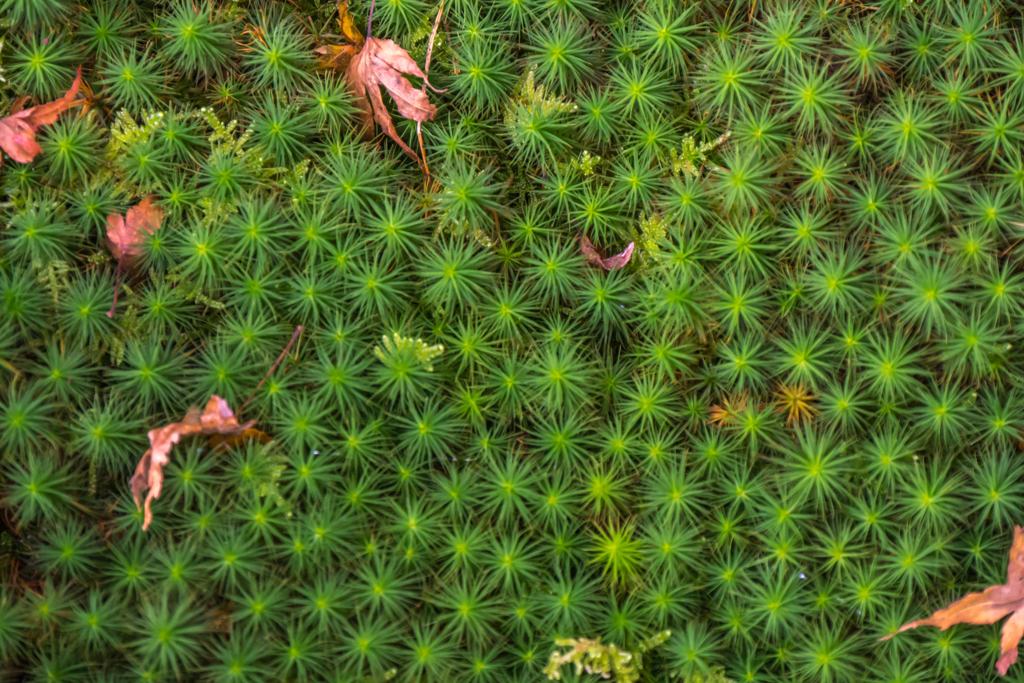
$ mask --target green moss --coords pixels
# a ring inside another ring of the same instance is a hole
[[[362,107],[341,73],[317,67],[314,46],[338,42],[333,3],[0,1],[2,115],[24,94],[36,105],[64,92],[81,62],[90,100],[39,130],[40,158],[0,168],[0,658],[13,677],[55,680],[534,681],[555,673],[576,681],[575,662],[634,681],[988,681],[999,645],[982,628],[875,639],[969,591],[1003,581],[1011,527],[1024,521],[1022,341],[1024,153],[1020,111],[1024,80],[1019,4],[883,0],[874,6],[810,0],[609,3],[599,0],[449,0],[429,68],[437,116],[417,130],[383,93],[400,137],[427,161],[417,165],[375,126],[362,131]],[[144,533],[127,482],[153,428],[179,418],[216,392],[268,437],[222,446],[190,438],[173,449],[152,527]],[[372,35],[397,41],[422,65],[438,5],[416,0],[377,0]],[[121,265],[110,255],[106,221],[152,194],[165,218]],[[580,251],[584,234],[603,257],[636,248],[625,268],[606,271]],[[372,3],[350,3],[362,31]]]

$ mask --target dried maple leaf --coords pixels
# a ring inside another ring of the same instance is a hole
[[[144,510],[143,530],[147,530],[152,521],[152,501],[160,497],[164,478],[163,469],[169,462],[170,451],[183,437],[193,435],[231,435],[243,433],[253,425],[254,421],[240,424],[226,401],[219,396],[213,395],[202,412],[195,408],[190,409],[183,419],[149,431],[147,435],[151,447],[143,454],[130,481],[133,498],[137,507]],[[142,500],[142,492],[146,492],[146,498]]]
[[[1010,666],[1016,662],[1018,655],[1018,645],[1024,633],[1024,528],[1015,525],[1013,540],[1009,555],[1006,583],[989,587],[983,591],[972,593],[935,612],[929,617],[904,624],[896,633],[886,636],[881,640],[887,640],[898,633],[924,626],[934,626],[943,631],[959,623],[981,625],[992,624],[1006,616],[1012,615],[1003,625],[1000,648],[1000,656],[995,666],[1000,676],[1005,676]]]
[[[382,130],[410,156],[418,160],[417,155],[399,136],[383,99],[380,88],[385,88],[395,103],[399,114],[405,118],[420,123],[433,119],[436,113],[436,107],[430,103],[426,92],[418,89],[405,77],[411,75],[422,79],[432,89],[425,74],[403,48],[390,39],[366,38],[361,51],[353,57],[344,75],[356,95],[366,121],[375,120]]]
[[[429,82],[428,78],[406,51],[393,41],[371,37],[369,27],[365,38],[360,34],[348,9],[348,1],[338,2],[339,27],[348,44],[319,46],[316,50],[322,67],[343,71],[347,82],[354,92],[366,126],[371,129],[373,121],[412,158],[419,160],[409,145],[400,138],[385,104],[380,89],[385,88],[394,101],[400,115],[419,124],[433,119],[437,108],[431,103],[425,89],[418,90],[405,77],[412,76],[422,79],[424,85],[439,93]]]
[[[355,94],[366,128],[372,128],[374,122],[411,157],[420,160],[408,144],[400,138],[385,104],[379,88],[385,88],[394,101],[401,116],[420,124],[434,118],[436,111],[426,92],[427,87],[436,92],[444,92],[433,87],[427,76],[405,50],[392,40],[372,38],[369,26],[372,21],[372,4],[366,38],[360,33],[348,9],[348,1],[337,2],[340,32],[349,43],[319,46],[315,51],[320,57],[321,67],[344,72],[345,79]],[[407,76],[414,76],[421,79],[425,87],[418,89],[407,80]]]
[[[75,99],[81,85],[81,69],[80,67],[70,88],[59,100],[16,111],[4,118],[0,119],[0,148],[15,161],[21,163],[30,163],[42,150],[35,138],[36,132],[41,126],[53,124],[61,113],[83,102]]]
[[[164,215],[161,208],[153,204],[152,196],[147,196],[135,206],[129,208],[125,216],[118,214],[111,214],[106,217],[108,246],[111,252],[118,261],[125,264],[131,260],[141,255],[141,247],[145,236],[153,233],[160,225]]]
[[[608,257],[602,257],[588,237],[581,234],[580,239],[580,249],[588,263],[601,267],[608,271],[622,268],[629,263],[635,248],[635,242],[630,242],[624,250],[616,255]]]

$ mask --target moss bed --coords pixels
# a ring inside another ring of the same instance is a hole
[[[40,149],[22,164],[0,120],[0,648],[0,681],[542,681],[552,653],[594,639],[643,657],[619,668],[617,681],[929,682],[995,680],[999,625],[925,628],[879,640],[968,592],[1004,582],[1014,523],[1024,522],[1022,363],[1024,144],[1024,47],[1021,3],[1005,0],[744,0],[465,0],[289,1],[0,0],[0,117],[61,98],[81,66],[82,81],[54,121],[33,128]],[[180,420],[218,395],[251,431],[185,438],[171,451],[148,530],[129,483],[152,429]],[[367,34],[406,50],[437,91],[393,73],[372,124],[349,62]],[[119,220],[136,230],[131,245],[109,239]],[[139,231],[140,204],[161,214]],[[599,680],[565,665],[562,680]]]

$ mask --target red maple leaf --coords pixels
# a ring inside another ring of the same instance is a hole
[[[128,209],[126,215],[114,214],[107,215],[107,231],[108,247],[117,260],[117,270],[113,302],[107,314],[112,319],[116,310],[121,277],[131,261],[141,255],[141,248],[144,238],[159,228],[163,218],[163,210],[152,203],[152,196],[147,196],[135,206]]]
[[[57,100],[14,112],[0,120],[0,148],[15,161],[21,163],[30,163],[42,150],[35,138],[36,132],[41,126],[53,124],[64,111],[83,102],[75,99],[81,85],[81,67],[79,67],[76,77],[68,91]]]
[[[119,262],[126,264],[131,260],[141,255],[141,246],[146,236],[153,233],[160,225],[164,215],[161,208],[153,204],[153,196],[147,196],[135,206],[129,208],[125,215],[111,214],[107,216],[107,238],[110,251]]]

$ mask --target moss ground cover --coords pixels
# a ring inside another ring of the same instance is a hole
[[[997,677],[998,625],[959,626],[882,637],[971,591],[1004,582],[1014,525],[1024,522],[1021,238],[1024,234],[1024,13],[1016,1],[830,1],[393,0],[328,2],[0,0],[0,497],[0,673],[15,681],[544,681],[549,660],[616,663],[622,681],[989,681]],[[188,436],[172,449],[148,530],[128,484],[152,429],[173,422],[217,395],[260,432],[220,441]],[[375,122],[349,67],[367,37],[391,41],[429,75],[429,89],[408,65],[374,73],[383,88]],[[81,85],[50,120],[14,130],[16,112],[60,99],[81,68]]]

